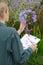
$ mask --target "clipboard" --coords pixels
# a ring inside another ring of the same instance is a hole
[[[28,48],[33,44],[38,44],[40,41],[40,39],[35,36],[34,36],[30,34],[26,34],[19,40],[21,40],[23,47],[24,50]]]

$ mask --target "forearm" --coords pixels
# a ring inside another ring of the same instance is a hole
[[[20,26],[17,32],[18,32],[19,35],[23,32],[26,26],[26,23],[22,23],[21,21]]]
[[[29,49],[25,50],[22,56],[20,61],[20,65],[23,65],[30,57],[32,53],[33,52],[31,48],[27,48]]]

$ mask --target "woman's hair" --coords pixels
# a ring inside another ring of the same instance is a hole
[[[1,18],[5,17],[3,15],[5,11],[7,14],[7,6],[8,8],[7,3],[3,2],[0,2],[0,18]]]

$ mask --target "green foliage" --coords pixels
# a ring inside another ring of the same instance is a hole
[[[31,56],[30,59],[23,65],[43,65],[43,55],[41,53],[40,56],[37,52],[37,55],[35,51]]]
[[[9,20],[10,21],[6,22],[7,26],[13,26],[14,22],[14,19],[12,17],[14,13],[12,12],[14,11],[10,11]],[[11,15],[12,15],[12,16],[11,17]]]

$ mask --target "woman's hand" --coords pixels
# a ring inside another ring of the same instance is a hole
[[[37,50],[37,45],[35,44],[31,45],[30,48],[31,48],[33,52]]]

